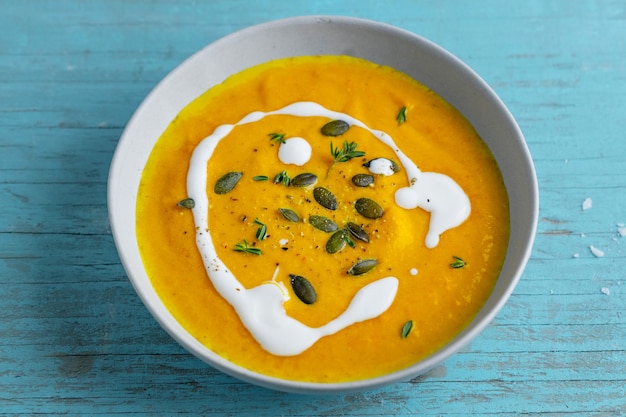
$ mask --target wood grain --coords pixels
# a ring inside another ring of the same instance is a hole
[[[202,2],[154,1],[2,1],[0,17],[0,415],[55,415],[366,416],[466,415],[626,416],[626,274],[624,242],[617,225],[626,222],[626,139],[626,4],[621,0],[528,0],[521,2],[443,0],[384,2],[366,0],[337,2],[219,1]],[[243,27],[278,18],[306,14],[337,14],[368,18],[393,24],[431,39],[467,62],[492,86],[509,107],[525,134],[540,178],[541,208],[537,239],[529,265],[511,299],[492,324],[470,346],[424,376],[373,392],[325,397],[284,394],[252,386],[215,371],[184,351],[158,326],[136,296],[121,267],[107,221],[106,186],[109,163],[124,126],[145,95],[174,67],[202,46]],[[593,245],[606,254],[595,258],[589,248]],[[582,201],[589,197],[593,208],[582,210]]]

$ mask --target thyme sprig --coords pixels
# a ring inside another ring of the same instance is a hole
[[[285,134],[277,133],[270,133],[269,136],[270,136],[270,140],[278,144],[282,144],[286,143],[285,139]]]
[[[288,187],[290,185],[291,181],[290,177],[289,176],[286,171],[283,170],[283,171],[277,174],[274,178],[273,183],[278,184],[282,183],[286,186]]]
[[[464,268],[462,267],[466,266],[466,263],[462,258],[455,256],[453,256],[454,261],[450,264],[451,267],[455,269]]]
[[[342,147],[334,147],[332,140],[330,143],[330,151],[333,161],[327,173],[328,174],[332,168],[336,163],[345,162],[349,161],[351,159],[361,157],[365,155],[365,152],[363,151],[356,150],[357,146],[357,143],[353,142],[344,141]]]
[[[254,223],[259,226],[256,233],[256,237],[260,242],[268,237],[267,232],[267,227],[265,224],[258,220],[258,218],[254,220]]]
[[[261,249],[251,246],[244,238],[243,242],[238,242],[240,243],[235,244],[234,250],[240,252],[242,252],[257,255],[261,255],[262,253]]]
[[[334,161],[334,163],[341,162],[346,162],[351,159],[365,155],[365,151],[357,151],[356,149],[358,145],[354,142],[350,142],[344,141],[342,148],[334,147],[331,140],[330,147],[330,151]]]

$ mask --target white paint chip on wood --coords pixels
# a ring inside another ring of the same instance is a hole
[[[587,210],[591,208],[592,206],[592,199],[588,197],[588,198],[585,199],[582,204],[582,208],[583,210]]]
[[[591,252],[594,256],[599,258],[604,256],[605,254],[603,251],[591,245],[589,248],[590,248]]]

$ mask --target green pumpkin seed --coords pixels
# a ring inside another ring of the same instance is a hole
[[[316,228],[322,231],[329,233],[337,231],[338,227],[336,223],[330,219],[323,216],[315,215],[311,215],[309,218],[309,223]]]
[[[218,179],[214,187],[215,194],[225,194],[231,191],[236,185],[242,176],[242,172],[229,172]]]
[[[357,174],[352,177],[352,182],[355,186],[362,187],[367,187],[374,183],[374,178],[372,175],[368,174]]]
[[[366,273],[370,271],[377,266],[377,259],[365,259],[355,263],[347,272],[350,275],[361,275]]]
[[[298,214],[294,211],[290,209],[286,208],[279,208],[278,210],[284,218],[292,222],[296,223],[300,220]]]
[[[338,230],[330,237],[326,244],[326,252],[332,254],[341,251],[345,247],[347,243],[346,235],[344,230]]]
[[[291,186],[298,187],[305,187],[310,186],[316,183],[317,181],[317,177],[315,174],[309,173],[303,173],[298,175],[291,179]]]
[[[367,232],[360,226],[357,224],[352,222],[348,222],[346,226],[346,228],[350,233],[355,238],[367,243],[369,242],[369,236]]]
[[[313,191],[314,198],[321,206],[326,208],[330,210],[337,210],[337,202],[336,198],[332,192],[327,189],[323,187],[316,187]]]
[[[195,201],[191,198],[186,198],[177,203],[177,206],[188,209],[191,209],[195,207]]]
[[[305,278],[299,275],[289,274],[290,278],[292,287],[295,294],[300,300],[306,304],[313,304],[316,300],[316,293],[314,288],[310,282]]]
[[[354,206],[358,213],[367,218],[372,219],[377,219],[382,217],[384,210],[379,204],[372,200],[368,198],[360,198],[355,202]]]
[[[321,129],[321,133],[326,136],[332,136],[334,137],[339,136],[346,132],[350,127],[348,123],[342,120],[334,120],[324,125]]]

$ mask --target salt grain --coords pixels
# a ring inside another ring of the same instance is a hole
[[[599,258],[604,256],[605,255],[603,251],[591,245],[589,248],[594,256]]]
[[[592,206],[592,200],[591,198],[587,198],[583,201],[582,205],[582,209],[585,210],[587,210],[591,208]]]
[[[617,229],[620,236],[622,237],[626,236],[626,226],[623,224],[618,224],[618,228]]]
[[[607,288],[605,287],[601,289],[601,292],[606,295],[610,295],[610,290]]]
[[[573,256],[573,258],[579,258],[580,254],[578,253],[574,253]]]

